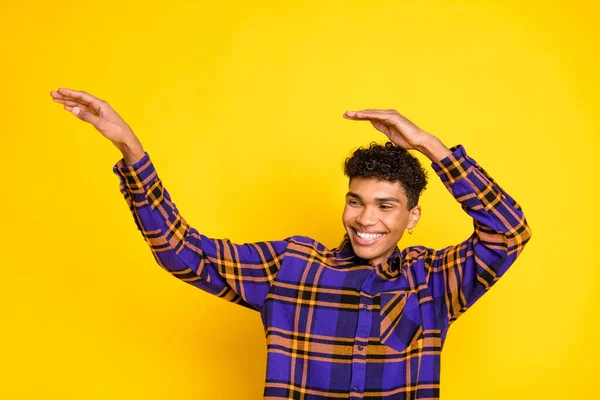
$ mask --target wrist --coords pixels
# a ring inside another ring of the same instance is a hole
[[[433,162],[438,162],[446,157],[452,153],[438,138],[432,135],[427,133],[425,138],[421,142],[421,143],[416,149],[425,155]]]
[[[144,157],[145,152],[141,144],[135,136],[124,141],[116,142],[112,143],[121,151],[124,160],[127,165],[133,165]]]

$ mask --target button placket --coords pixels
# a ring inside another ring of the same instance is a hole
[[[368,342],[370,334],[372,322],[372,298],[361,296],[358,311],[358,324],[355,336],[355,342],[357,343],[354,348],[355,349],[352,362],[352,384],[351,389],[353,392],[360,393],[364,390],[364,386],[366,377],[366,343]],[[355,394],[356,398],[362,398],[362,395]]]
[[[372,269],[368,275],[362,283],[360,288],[361,294],[359,299],[357,312],[358,320],[358,324],[355,333],[355,343],[352,360],[351,373],[351,378],[349,390],[353,392],[352,399],[361,399],[363,396],[362,392],[365,390],[366,370],[366,349],[371,332],[373,317],[372,313],[373,309],[373,298],[363,294],[370,293],[369,289],[376,272]]]

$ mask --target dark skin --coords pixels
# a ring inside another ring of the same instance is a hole
[[[415,227],[421,215],[421,209],[419,205],[409,210],[406,205],[408,201],[401,184],[362,178],[355,178],[349,184],[349,193],[346,197],[346,204],[342,217],[342,221],[351,241],[355,253],[360,257],[368,260],[373,265],[379,264],[392,254],[405,229]],[[84,91],[60,88],[50,92],[52,99],[81,120],[89,123],[120,150],[126,163],[131,165],[140,160],[145,154],[141,143],[131,128],[107,102]],[[436,137],[422,130],[412,122],[395,110],[366,109],[358,111],[346,111],[342,116],[348,120],[367,121],[396,145],[407,150],[417,150],[434,162],[441,160],[452,152]]]

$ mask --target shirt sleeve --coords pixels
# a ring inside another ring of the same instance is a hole
[[[475,160],[467,155],[463,145],[457,145],[449,149],[453,152],[440,161],[430,164],[445,186],[459,203],[464,211],[473,218],[474,231],[469,238],[459,244],[434,251],[428,278],[428,285],[447,327],[477,301],[508,269],[515,261],[531,237],[531,231],[520,205],[501,188]]]
[[[204,291],[245,307],[260,311],[272,284],[279,271],[288,246],[288,238],[284,240],[237,244],[231,243],[229,239],[214,239],[206,237],[188,224],[172,201],[146,151],[144,157],[129,167],[122,158],[114,165],[113,171],[120,179],[120,191],[124,197],[138,229],[148,244],[158,264],[175,277]]]

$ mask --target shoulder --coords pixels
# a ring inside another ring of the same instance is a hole
[[[288,248],[291,249],[301,250],[305,252],[319,252],[317,253],[331,252],[331,250],[321,242],[316,239],[307,236],[299,235],[294,235],[284,239],[289,243]]]
[[[435,256],[436,250],[432,248],[421,245],[416,245],[412,246],[408,246],[402,250],[402,257],[403,263],[413,263],[420,260],[423,260],[425,264],[430,264]]]
[[[284,239],[288,242],[287,251],[287,255],[300,259],[306,262],[314,262],[331,266],[336,265],[337,256],[335,251],[339,250],[339,246],[334,248],[330,248],[320,241],[312,237],[300,235],[295,235]]]

